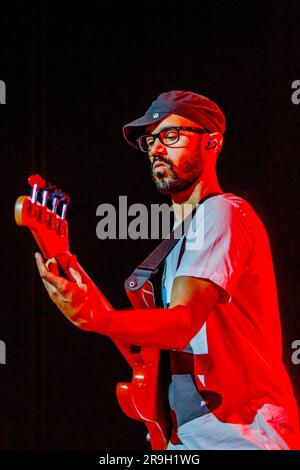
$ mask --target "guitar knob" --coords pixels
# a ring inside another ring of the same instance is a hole
[[[147,433],[146,436],[146,441],[149,442],[150,442],[151,438],[150,440],[150,433]]]

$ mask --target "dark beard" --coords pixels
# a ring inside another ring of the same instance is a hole
[[[172,162],[162,157],[157,158],[153,160],[151,171],[152,169],[152,178],[155,184],[156,188],[161,194],[165,195],[169,195],[173,193],[177,193],[182,191],[188,188],[196,182],[202,172],[202,169],[199,164],[199,155],[191,157],[191,161],[185,163],[181,169],[182,169],[183,176],[179,177],[176,171]],[[153,166],[156,161],[160,161],[165,164],[168,170],[168,176],[165,177],[164,170],[160,171],[158,170],[155,174],[153,171]]]

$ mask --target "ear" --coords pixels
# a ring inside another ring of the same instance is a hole
[[[202,141],[202,150],[206,152],[211,152],[217,155],[219,154],[222,148],[223,144],[223,135],[219,132],[214,132],[216,133],[204,134],[204,137]]]

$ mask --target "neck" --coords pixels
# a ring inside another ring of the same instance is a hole
[[[222,192],[218,182],[217,177],[208,179],[203,178],[203,174],[200,179],[195,182],[192,186],[178,193],[172,193],[172,202],[175,218],[177,220],[181,220],[186,217],[192,211],[199,201],[207,195],[213,192]]]

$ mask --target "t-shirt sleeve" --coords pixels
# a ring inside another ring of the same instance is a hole
[[[175,276],[192,276],[209,280],[221,288],[222,293],[219,302],[224,303],[230,302],[238,281],[246,266],[253,243],[253,238],[247,218],[247,214],[244,209],[223,197],[217,197],[207,200],[205,204],[200,205],[189,228],[186,238],[185,248]]]

